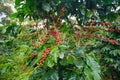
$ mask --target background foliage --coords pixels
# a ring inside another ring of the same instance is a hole
[[[0,27],[0,50],[1,48],[0,55],[0,79],[15,80],[54,80],[119,80],[120,68],[120,57],[119,59],[120,53],[120,22],[119,24],[120,18],[120,12],[118,8],[120,4],[120,0],[15,0],[15,5],[17,12],[11,15],[11,19],[15,19],[17,21]],[[70,17],[75,17],[77,20],[71,20]],[[22,25],[26,20],[29,24]],[[41,21],[42,25],[38,23]],[[42,26],[42,28],[38,27]]]

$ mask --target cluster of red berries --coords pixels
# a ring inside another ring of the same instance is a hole
[[[31,58],[34,58],[35,56],[36,55],[32,53],[28,56]]]
[[[60,44],[60,36],[59,32],[56,32],[56,40],[55,44]]]
[[[120,28],[112,29],[114,28],[109,28],[108,31],[111,32],[120,32]]]
[[[47,35],[42,39],[41,43],[43,44],[48,40],[49,36]]]
[[[96,28],[88,27],[83,27],[84,32],[85,31],[89,30],[90,31],[98,31],[100,29]]]
[[[116,27],[118,28],[114,29],[118,32],[120,32],[120,28]]]
[[[104,29],[106,28],[102,28],[100,29],[105,31],[112,32],[120,32],[120,28],[115,28],[117,29],[112,28]],[[97,28],[87,27],[83,27],[83,30],[86,31],[99,31],[99,29]]]
[[[50,35],[55,36],[56,32],[54,28],[52,28],[48,30],[48,35]]]
[[[54,30],[56,29],[53,28],[49,29],[47,35],[41,40],[42,39],[38,39],[36,40],[41,42],[37,44],[35,42],[33,45],[33,47],[36,48],[36,47],[41,45],[42,44],[43,44],[48,40],[49,36],[50,35],[51,35],[56,38],[56,40],[55,44],[60,44],[60,33]],[[31,41],[34,42],[36,41],[34,40]]]
[[[112,44],[116,44],[117,46],[118,42],[115,40],[113,40],[107,37],[97,34],[81,34],[75,33],[75,37],[76,35],[79,41],[81,39],[79,38],[90,37],[94,37],[105,40],[108,42],[110,42]]]
[[[97,20],[92,20],[88,22],[88,25],[93,26],[95,26],[99,23],[95,21]],[[110,26],[113,25],[109,22],[100,22],[100,26]]]
[[[76,39],[80,40],[81,36],[79,33],[74,33],[74,35],[78,38]]]
[[[60,44],[60,33],[54,30],[56,29],[52,28],[48,30],[48,34],[51,35],[56,38],[56,40],[55,44]]]
[[[33,35],[41,34],[41,31],[37,31],[32,33],[31,33],[24,36],[23,35],[24,38],[31,37]]]
[[[111,26],[113,24],[109,22],[100,22],[100,25],[103,26]]]
[[[61,10],[63,12],[65,12],[65,7],[62,7]]]
[[[92,20],[88,22],[88,25],[92,26],[96,26],[97,22],[94,20]]]
[[[109,32],[113,32],[116,31],[112,28],[109,28],[108,30]]]
[[[36,47],[41,45],[42,44],[43,44],[48,40],[49,36],[47,35],[41,40],[39,39],[37,40],[42,42],[37,44],[35,43],[33,45],[33,47],[36,48]],[[35,41],[33,40],[34,43]]]
[[[109,42],[114,45],[114,44],[118,44],[119,43],[115,40],[113,40],[109,38],[105,37],[105,40]]]
[[[50,48],[46,48],[46,49],[42,55],[42,57],[39,61],[39,63],[41,63],[42,64],[45,60],[48,54],[50,53],[51,49]]]
[[[45,28],[49,25],[45,22],[43,24],[44,29]]]

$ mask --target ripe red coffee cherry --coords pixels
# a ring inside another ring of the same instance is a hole
[[[36,57],[35,56],[35,54],[31,53],[29,57],[32,58]]]
[[[46,58],[46,54],[44,54],[43,53],[42,58]]]
[[[112,28],[109,28],[108,31],[112,32],[116,31]]]
[[[105,26],[105,23],[104,22],[100,22],[101,27],[102,26]]]
[[[40,63],[43,63],[44,60],[39,60]]]
[[[65,7],[62,7],[61,11],[64,12],[65,11]]]

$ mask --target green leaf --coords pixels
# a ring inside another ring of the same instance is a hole
[[[30,46],[26,45],[21,45],[18,47],[23,48],[28,48]]]
[[[80,47],[81,48],[77,47],[76,50],[76,54],[81,56],[85,56],[84,51],[84,49]]]
[[[82,69],[84,67],[83,63],[84,64],[82,59],[80,58],[77,59],[77,57],[74,63],[75,65],[78,69]]]
[[[68,59],[64,58],[60,61],[60,64],[64,66],[67,65],[68,65],[67,60]]]
[[[0,25],[0,32],[3,28],[2,25],[1,27]]]
[[[85,67],[84,71],[85,77],[86,80],[94,80],[93,76],[94,76],[92,73],[91,69],[86,66],[83,67]]]
[[[18,13],[14,13],[9,16],[14,19],[18,16]]]
[[[58,53],[54,53],[53,58],[54,62],[57,63],[58,57]]]
[[[58,72],[55,70],[48,70],[50,71],[46,72],[44,76],[42,76],[41,80],[59,80]]]
[[[62,49],[68,49],[70,47],[66,45],[60,45],[59,48]]]
[[[44,10],[48,12],[49,12],[51,8],[50,6],[51,5],[47,3],[43,3],[42,6],[43,10]]]
[[[86,61],[88,66],[91,67],[92,70],[94,71],[94,70],[98,72],[99,74],[100,72],[100,65],[90,56],[86,56]]]
[[[1,74],[3,74],[7,71],[8,67],[9,66],[5,66],[1,69],[3,70],[0,70]]]
[[[20,6],[20,3],[24,0],[15,0],[15,3],[16,7]]]
[[[94,80],[101,80],[100,74],[96,71],[93,71]]]
[[[92,74],[94,79],[95,80],[101,80],[100,73],[101,71],[100,66],[91,56],[87,55],[86,58],[86,62],[89,67],[89,69],[92,70]],[[88,69],[87,71],[89,72]],[[86,74],[87,74],[87,73],[86,72]],[[91,72],[91,71],[90,71],[90,72]]]
[[[67,26],[69,25],[63,24],[62,27],[61,31],[64,33],[67,31],[68,31],[68,30]]]
[[[110,21],[115,21],[118,17],[119,15],[116,13],[112,12],[107,15],[107,19]]]
[[[58,58],[59,54],[59,52],[58,47],[54,47],[50,53],[50,54],[52,57],[55,63],[57,63]]]
[[[51,80],[58,80],[59,78],[58,79],[58,75],[57,71],[53,71],[51,76],[50,77]]]
[[[69,55],[66,57],[69,64],[73,64],[75,60],[75,57],[73,55]]]
[[[65,71],[63,76],[63,80],[80,80],[78,77],[77,73],[73,71]]]
[[[3,28],[1,33],[5,34],[7,30],[8,27],[4,27],[6,28]]]
[[[22,22],[24,21],[24,15],[20,15],[22,16],[19,16],[19,21]]]
[[[4,41],[4,40],[0,40],[0,44],[5,42]]]
[[[92,11],[90,10],[86,12],[88,13],[86,14],[89,19],[92,15]]]
[[[54,65],[54,61],[52,57],[51,56],[47,57],[47,58],[46,62],[47,66],[52,68]]]

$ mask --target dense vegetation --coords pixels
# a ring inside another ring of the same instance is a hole
[[[120,0],[15,0],[15,7],[17,11],[10,16],[11,20],[9,24],[5,24],[0,27],[0,79],[3,80],[119,80],[120,75],[120,16],[120,12],[118,8],[120,5]],[[70,18],[72,17],[76,18],[73,20]],[[27,24],[24,23],[27,22]]]

